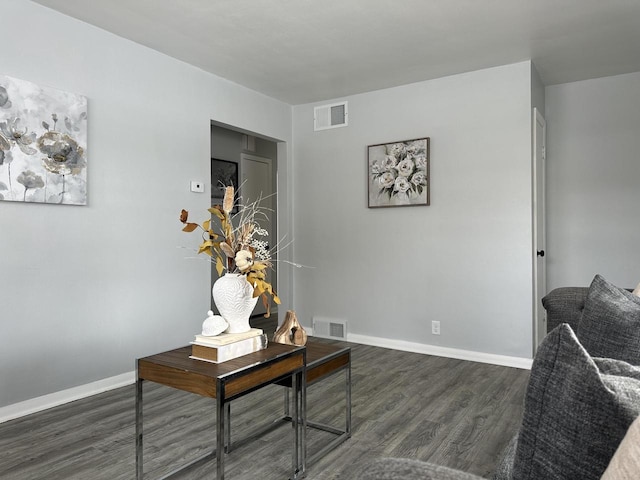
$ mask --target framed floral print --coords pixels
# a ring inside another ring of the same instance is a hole
[[[421,138],[368,146],[368,208],[425,205],[430,205],[430,179],[429,156],[430,138]]]
[[[55,89],[0,74],[0,201],[45,203],[69,205],[87,205],[87,97]]]

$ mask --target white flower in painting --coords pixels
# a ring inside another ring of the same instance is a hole
[[[417,171],[411,178],[410,182],[414,185],[417,186],[426,186],[426,177],[425,173],[421,171]]]
[[[52,173],[65,175],[70,174],[78,174],[86,165],[84,158],[84,150],[75,140],[68,135],[53,131],[48,131],[37,140],[37,145],[40,151],[47,156],[42,159],[43,167]]]
[[[16,144],[24,154],[31,155],[37,152],[30,144],[34,142],[36,135],[34,132],[29,133],[28,128],[21,129],[19,125],[21,119],[16,117],[0,123],[0,132],[3,138],[7,142],[12,142]]]
[[[420,140],[412,142],[407,146],[407,152],[414,154],[423,153],[425,152],[425,148],[426,142],[423,140]]]
[[[381,173],[382,171],[381,167],[378,162],[375,162],[375,163],[371,165],[371,173],[376,175]]]
[[[44,182],[41,176],[37,174],[31,170],[25,170],[17,177],[17,181],[23,185],[25,189],[34,188],[40,188],[44,187]]]
[[[405,193],[409,190],[411,186],[407,179],[404,177],[400,176],[395,180],[394,191],[401,193]]]
[[[395,177],[393,173],[389,172],[385,172],[384,174],[379,177],[378,181],[380,185],[381,188],[389,188],[393,186],[395,182]]]
[[[384,171],[388,171],[396,167],[397,163],[397,159],[395,156],[391,155],[387,155],[383,161],[382,163],[382,167]]]
[[[410,176],[414,169],[414,162],[408,157],[403,160],[397,165],[397,168],[399,175],[406,177]]]
[[[426,170],[426,157],[423,155],[418,155],[420,156],[416,156],[415,159],[416,168],[423,170]]]
[[[405,144],[401,143],[391,144],[387,149],[388,154],[397,158],[402,158],[406,153],[406,148]]]

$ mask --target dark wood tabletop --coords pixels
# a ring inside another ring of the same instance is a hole
[[[213,363],[189,358],[192,347],[187,346],[138,359],[138,379],[147,380],[212,398],[216,398],[219,379],[224,382],[226,398],[237,395],[292,372],[304,366],[304,347],[270,343],[268,348],[221,363]]]

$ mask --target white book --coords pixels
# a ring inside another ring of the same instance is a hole
[[[256,336],[224,345],[216,346],[207,345],[197,342],[191,342],[192,346],[192,354],[189,358],[216,363],[220,363],[261,350],[267,347],[268,342],[266,333]]]
[[[218,346],[225,345],[242,340],[258,336],[264,333],[262,329],[252,328],[249,331],[240,333],[222,333],[215,336],[195,335],[195,339],[194,343],[205,345]]]

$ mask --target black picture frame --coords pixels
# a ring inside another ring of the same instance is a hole
[[[371,145],[367,146],[368,208],[411,206],[430,206],[430,189],[431,185],[430,170],[430,137],[421,138]]]
[[[236,195],[236,199],[238,196],[238,163],[215,158],[211,158],[211,205],[222,204],[224,197],[225,187],[233,185]],[[237,213],[237,206],[234,206],[232,213]]]

